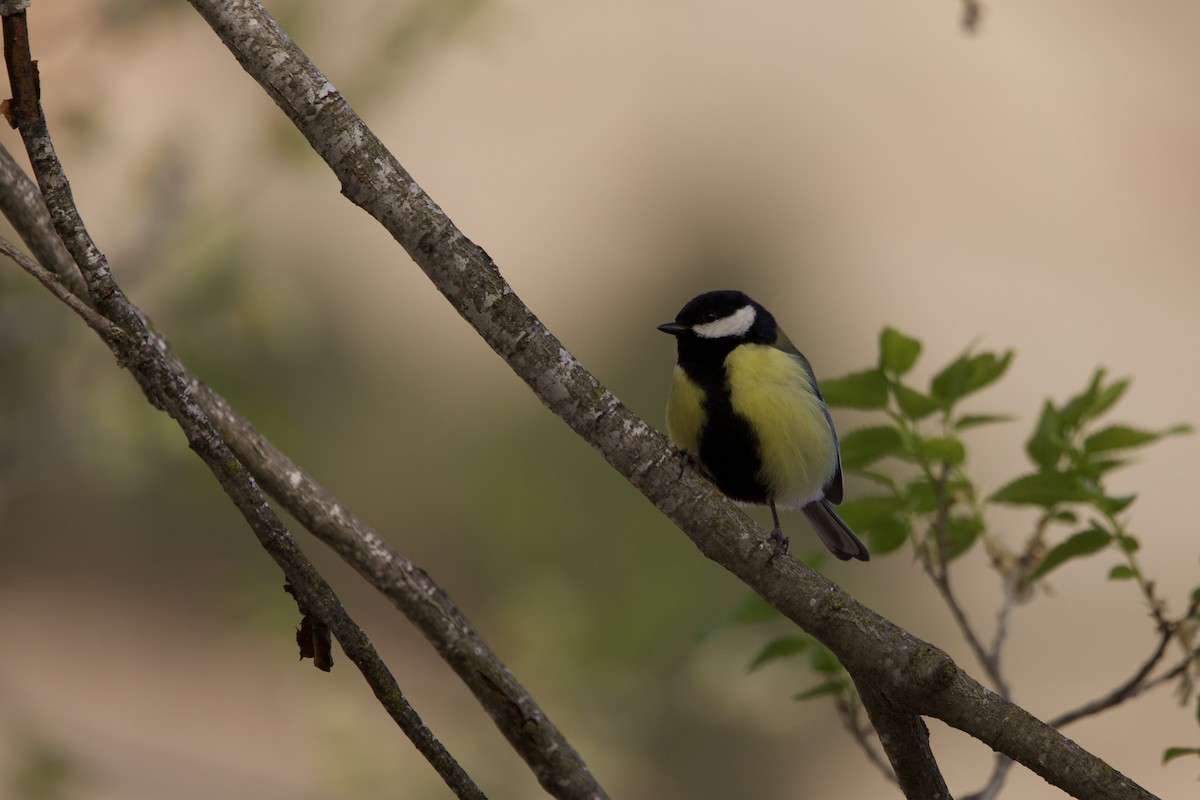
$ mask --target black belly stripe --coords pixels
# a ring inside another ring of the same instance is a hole
[[[704,390],[705,422],[699,434],[699,461],[721,492],[736,500],[764,504],[768,501],[768,488],[757,480],[761,464],[757,437],[746,419],[733,411],[724,364],[724,359],[737,343],[726,339],[709,340],[690,338],[680,340],[680,365],[691,379]]]
[[[747,420],[732,409],[727,391],[714,391],[706,390],[705,409],[707,422],[701,432],[699,459],[720,490],[729,497],[745,502],[766,503],[768,499],[768,488],[757,479],[761,464],[757,437]]]

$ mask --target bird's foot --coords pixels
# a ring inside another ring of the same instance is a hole
[[[789,544],[790,540],[783,535],[780,528],[776,527],[769,536],[767,541],[774,544],[772,553],[767,560],[767,563],[771,563],[777,557],[788,552]]]
[[[679,451],[682,457],[680,469],[677,480],[682,478],[686,470],[690,468],[696,471],[699,467],[699,460],[697,456],[684,448]]]

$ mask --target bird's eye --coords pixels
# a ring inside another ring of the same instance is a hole
[[[701,320],[705,323],[715,322],[719,317],[718,313],[710,310],[704,313]]]

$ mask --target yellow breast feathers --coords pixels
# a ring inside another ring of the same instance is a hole
[[[706,415],[703,406],[705,396],[703,389],[688,377],[682,367],[676,365],[674,369],[674,379],[668,398],[666,420],[669,437],[676,447],[689,452],[695,456],[699,455],[699,436],[706,420]]]
[[[821,402],[817,397],[800,360],[770,345],[744,344],[731,351],[725,362],[733,410],[748,420],[758,437],[762,464],[758,478],[769,487],[778,504],[799,507],[820,498],[836,467],[837,455],[833,432]]]

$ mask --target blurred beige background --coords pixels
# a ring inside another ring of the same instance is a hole
[[[825,377],[869,366],[881,327],[892,324],[924,341],[923,377],[969,345],[1018,351],[1008,377],[970,405],[1018,419],[971,436],[973,470],[989,491],[1025,469],[1022,448],[1044,396],[1069,397],[1099,364],[1135,382],[1113,417],[1149,428],[1200,419],[1195,361],[1200,293],[1200,6],[1189,2],[990,2],[978,36],[961,32],[959,3],[538,3],[520,0],[294,2],[267,5],[459,227],[491,253],[517,292],[573,352],[634,409],[660,427],[673,345],[653,329],[699,290],[740,287],[769,305]],[[899,797],[865,762],[826,705],[785,700],[817,680],[797,661],[746,674],[748,659],[775,629],[716,629],[744,593],[535,401],[373,222],[339,196],[337,183],[186,3],[61,0],[35,3],[30,18],[47,112],[84,217],[125,287],[193,367],[332,490],[441,582],[574,744],[617,798]],[[168,421],[152,410],[91,334],[11,264],[0,268],[0,797],[74,798],[445,797],[449,794],[388,721],[341,654],[331,676],[294,660],[294,614],[277,572]],[[1046,718],[1102,693],[1133,673],[1155,638],[1133,586],[1105,582],[1110,555],[1056,572],[1051,592],[1015,613],[1007,669],[1019,703]],[[434,731],[493,798],[542,796],[535,781],[425,642],[311,539],[302,535]],[[1114,483],[1141,496],[1131,513],[1144,567],[1177,610],[1200,573],[1191,502],[1200,442],[1194,435],[1149,448]],[[1159,765],[1166,746],[1200,746],[1195,714],[1162,689],[1066,732],[1162,798],[1195,796],[1196,761]],[[829,564],[826,571],[878,611],[948,650],[979,675],[933,591],[903,551],[862,565]],[[932,722],[934,746],[955,794],[978,789],[992,762],[986,747]],[[999,590],[976,552],[961,565],[970,613],[988,633]],[[1017,767],[1003,796],[1036,800],[1064,795]],[[1018,542],[1030,517],[1012,512],[991,519]],[[794,543],[812,547],[798,515],[788,515]],[[838,414],[843,431],[865,418]]]

